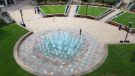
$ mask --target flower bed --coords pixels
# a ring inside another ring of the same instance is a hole
[[[113,18],[107,21],[107,23],[111,24],[115,26],[119,26],[118,27],[122,25],[122,29],[126,30],[126,32],[129,28],[128,25],[129,27],[129,22],[133,22],[133,23],[130,30],[131,33],[135,33],[135,25],[134,21],[135,17],[135,14],[130,12],[125,12],[121,13],[117,15]]]

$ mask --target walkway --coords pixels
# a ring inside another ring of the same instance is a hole
[[[77,5],[71,5],[70,12],[69,10],[69,15],[67,16],[71,17],[75,17],[73,16],[77,13],[76,12]]]
[[[123,0],[123,3],[120,7],[120,9],[125,9],[128,5],[129,3],[133,1],[134,0]]]
[[[128,4],[134,0],[123,0],[123,2]]]
[[[109,19],[121,12],[122,11],[118,9],[114,9],[116,10],[110,14],[106,16],[100,20],[98,21],[105,22]]]
[[[34,7],[30,5],[29,6],[29,1],[27,0],[28,1],[24,1],[19,4],[16,5],[6,9],[15,21],[19,24],[20,24],[21,18],[20,11],[18,10],[22,10],[25,23],[27,21],[28,21],[36,19],[42,18],[39,14],[35,14],[34,9]]]
[[[24,20],[28,29],[34,31],[34,33],[40,32],[41,31],[45,29],[50,29],[63,27],[61,28],[69,28],[80,29],[81,27],[82,31],[83,31],[87,32],[96,37],[100,42],[104,44],[107,43],[117,43],[121,40],[123,40],[126,34],[126,32],[122,30],[120,31],[119,32],[118,28],[109,24],[104,23],[105,21],[106,20],[110,18],[116,14],[120,12],[120,10],[117,10],[112,13],[104,18],[100,21],[93,20],[84,18],[79,18],[73,17],[75,13],[75,9],[76,5],[71,6],[71,8],[70,12],[69,17],[58,17],[42,18],[39,14],[35,14],[34,11],[33,7],[28,4],[24,2],[24,6],[21,5],[23,5],[22,3],[13,7],[10,8],[14,8],[14,10],[10,10],[8,11],[11,15],[16,21],[18,24],[21,20],[21,19],[19,11],[21,9],[23,10]],[[131,42],[135,42],[135,36],[131,34],[130,33],[128,38]],[[53,20],[54,18],[54,22]]]
[[[115,9],[115,11],[105,17],[98,21],[106,22],[106,20],[110,19],[112,17],[121,12],[121,10],[119,9]],[[123,0],[123,5],[119,8],[125,8],[129,3],[133,1],[134,0]]]

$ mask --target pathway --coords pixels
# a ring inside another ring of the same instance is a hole
[[[122,8],[125,9],[128,5],[129,3],[133,1],[134,0],[123,0],[123,3],[120,7],[121,10]]]
[[[70,12],[69,10],[69,15],[67,16],[71,17],[75,17],[73,16],[77,13],[76,12],[77,5],[71,5]]]
[[[81,27],[82,31],[83,31],[87,32],[92,35],[96,37],[100,42],[104,44],[107,43],[118,43],[119,41],[124,39],[126,34],[126,32],[122,30],[120,31],[119,32],[118,28],[109,24],[106,24],[106,23],[94,20],[82,18],[70,17],[55,17],[54,21],[53,22],[53,18],[41,18],[37,20],[36,19],[28,22],[26,24],[28,29],[30,29],[36,33],[37,32],[39,32],[46,29],[61,28],[69,28],[80,29]],[[131,34],[129,34],[128,38],[131,42],[135,42],[135,36]]]
[[[110,18],[116,14],[120,12],[120,10],[117,10],[113,12],[104,18],[100,21],[92,20],[91,19],[79,18],[73,17],[75,13],[75,11],[76,5],[72,5],[71,8],[70,12],[69,13],[69,17],[58,17],[42,18],[39,14],[35,14],[34,11],[33,6],[28,5],[30,4],[24,3],[24,6],[21,5],[23,5],[22,3],[20,4],[15,6],[8,9],[15,8],[12,10],[7,11],[11,14],[11,15],[16,21],[18,24],[21,20],[21,19],[19,11],[21,9],[23,10],[24,18],[24,20],[28,29],[33,31],[35,33],[39,32],[45,29],[60,28],[60,27],[65,28],[69,28],[80,29],[81,27],[82,31],[85,31],[94,36],[102,43],[104,44],[107,43],[118,43],[119,41],[124,39],[126,32],[122,30],[120,31],[119,32],[118,28],[109,24],[104,23],[105,21],[106,20]],[[128,38],[131,42],[135,42],[135,36],[131,34],[130,33]],[[54,22],[53,20],[54,18]]]
[[[105,21],[111,18],[117,14],[121,12],[122,11],[118,9],[114,9],[116,10],[110,14],[106,16],[100,20],[98,21],[105,22],[107,22]]]
[[[38,19],[42,17],[38,14],[35,14],[34,9],[34,7],[28,4],[30,3],[28,2],[29,0],[26,1],[24,1],[19,4],[16,5],[8,8],[6,9],[15,21],[19,24],[21,20],[21,18],[20,11],[18,10],[22,10],[25,23],[27,21],[29,21],[34,19]]]
[[[128,4],[134,0],[123,0],[123,2]]]
[[[100,20],[98,21],[107,22],[105,21],[111,18],[117,14],[121,12],[121,10],[119,9],[115,9],[115,11],[110,14],[106,16]],[[124,8],[131,2],[133,1],[131,0],[123,0],[123,5],[119,8]]]

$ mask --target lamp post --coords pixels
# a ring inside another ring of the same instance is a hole
[[[123,42],[121,39],[120,43],[129,43],[131,41],[127,40],[128,35],[130,31],[131,25],[132,27],[133,22],[129,22],[129,26],[124,40]]]
[[[22,10],[20,10],[21,18],[22,20],[21,25],[25,27],[26,27],[25,23],[24,22]]]

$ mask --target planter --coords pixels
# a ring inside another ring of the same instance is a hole
[[[66,2],[40,2],[42,3],[38,3],[38,5],[61,5],[59,4],[63,5],[68,3]]]
[[[130,31],[130,33],[135,33],[135,28],[131,28]]]
[[[66,15],[62,14],[49,14],[44,17],[56,17],[54,16],[60,17],[64,17],[62,16],[66,17]]]
[[[118,27],[122,25],[121,29],[127,31],[128,31],[128,29],[130,33],[135,33],[135,28],[131,28],[130,27],[130,31],[129,29],[129,27],[126,26],[113,21],[107,21],[107,23],[112,25]]]
[[[78,17],[91,19],[96,20],[96,17],[92,16],[89,16],[81,15],[77,14],[79,15],[75,15],[75,17]]]

